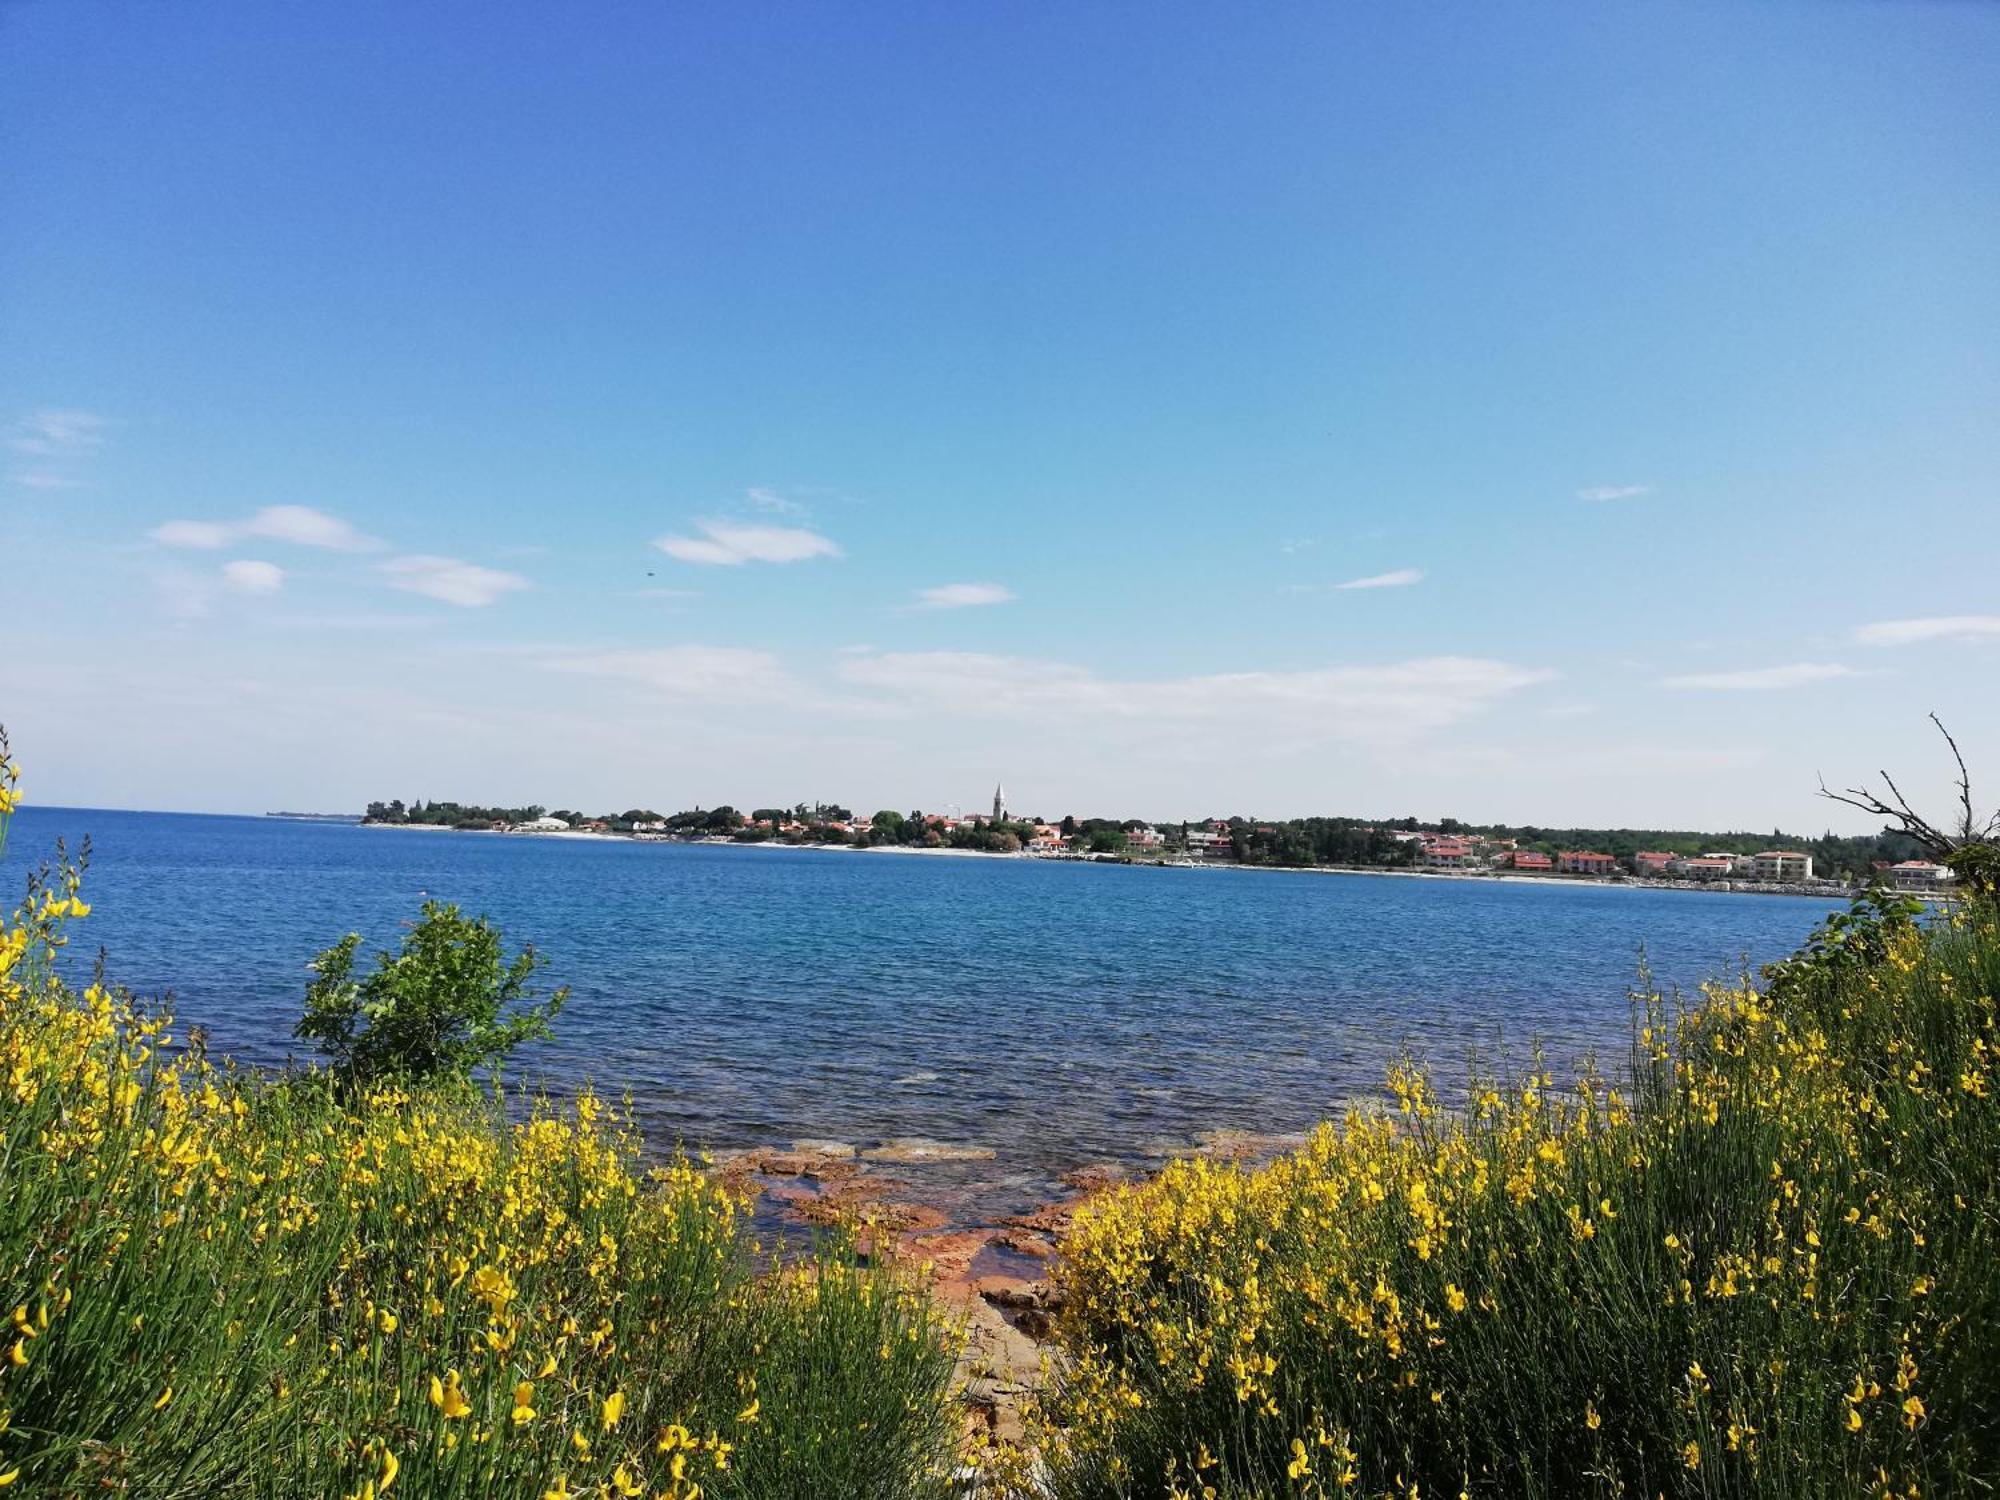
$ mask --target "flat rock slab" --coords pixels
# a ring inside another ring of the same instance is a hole
[[[836,1178],[855,1175],[860,1169],[851,1146],[843,1146],[844,1155],[828,1150],[784,1150],[760,1148],[739,1152],[717,1163],[717,1174],[730,1180],[756,1175],[777,1177]]]
[[[913,1164],[994,1160],[998,1153],[992,1148],[949,1143],[916,1137],[890,1139],[859,1153],[866,1161]]]
[[[792,1152],[827,1160],[853,1160],[857,1154],[856,1148],[850,1143],[830,1140],[805,1139],[792,1142]]]

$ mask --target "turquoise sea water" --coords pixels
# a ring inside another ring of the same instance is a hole
[[[949,1178],[951,1189],[1029,1204],[1061,1170],[1107,1158],[1142,1164],[1213,1129],[1290,1132],[1379,1089],[1385,1060],[1408,1045],[1456,1075],[1469,1047],[1521,1056],[1538,1040],[1558,1063],[1594,1049],[1611,1066],[1623,1057],[1641,946],[1660,981],[1688,986],[1787,954],[1832,907],[1815,899],[1221,869],[1182,870],[824,851],[527,838],[235,818],[26,807],[17,818],[3,872],[13,880],[61,834],[95,843],[86,891],[97,911],[78,931],[75,963],[108,949],[111,976],[147,996],[172,992],[180,1020],[207,1028],[213,1050],[263,1064],[285,1059],[311,955],[349,929],[388,943],[425,895],[456,901],[549,955],[551,980],[574,987],[556,1042],[534,1050],[511,1076],[560,1092],[586,1076],[611,1093],[629,1092],[650,1141],[724,1150],[815,1137],[861,1144],[910,1135],[993,1148],[992,1162],[898,1171]]]

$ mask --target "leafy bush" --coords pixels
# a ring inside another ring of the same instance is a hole
[[[682,1158],[644,1171],[638,1143],[592,1095],[510,1126],[475,1092],[403,1082],[333,1090],[317,1075],[272,1080],[224,1069],[175,1046],[168,1022],[98,982],[75,994],[53,961],[83,906],[75,868],[58,865],[0,932],[0,1372],[0,1495],[300,1497],[550,1500],[644,1496],[659,1500],[785,1500],[806,1495],[888,1500],[940,1493],[957,1437],[947,1397],[955,1343],[922,1288],[832,1248],[761,1273],[736,1200]],[[463,957],[484,949],[441,920],[424,937]]]
[[[1804,957],[1775,970],[1767,991],[1721,986],[1677,1016],[1655,997],[1634,1057],[1631,1098],[1590,1076],[1559,1090],[1547,1073],[1477,1085],[1463,1110],[1441,1110],[1420,1071],[1395,1072],[1398,1114],[1357,1114],[1261,1170],[1189,1161],[1082,1214],[1061,1268],[1066,1371],[1040,1413],[1055,1496],[1574,1495],[1906,1496],[1987,1493],[2000,1481],[2000,1030],[2000,925],[1985,904],[1922,925],[1906,904],[1885,900],[1838,919]]]
[[[419,921],[405,934],[399,953],[379,953],[374,969],[357,982],[352,975],[361,937],[351,933],[313,959],[304,1012],[294,1034],[319,1043],[343,1078],[363,1086],[390,1077],[419,1081],[437,1078],[466,1079],[478,1068],[497,1070],[509,1053],[525,1041],[546,1038],[569,993],[566,987],[536,1003],[529,982],[545,961],[528,946],[510,962],[504,960],[501,935],[484,917],[467,920],[455,905],[426,901]]]

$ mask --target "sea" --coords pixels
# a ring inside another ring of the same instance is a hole
[[[92,848],[85,892],[93,907],[66,959],[80,975],[102,952],[109,977],[205,1031],[211,1052],[263,1067],[310,1055],[292,1035],[313,954],[353,930],[371,946],[393,944],[427,897],[457,903],[547,956],[546,982],[572,990],[553,1041],[526,1050],[505,1075],[514,1089],[564,1096],[586,1083],[629,1104],[651,1150],[723,1153],[810,1139],[870,1148],[912,1138],[976,1152],[977,1160],[898,1166],[917,1193],[999,1214],[1048,1200],[1065,1172],[1103,1162],[1144,1170],[1172,1154],[1235,1138],[1285,1136],[1382,1094],[1385,1067],[1405,1051],[1428,1061],[1448,1088],[1479,1066],[1520,1068],[1539,1051],[1560,1071],[1589,1059],[1615,1074],[1628,1054],[1640,974],[1667,992],[1738,977],[1794,950],[1834,908],[1821,899],[1575,884],[1149,866],[372,828],[338,823],[27,806],[17,814],[0,879],[15,881],[60,838]]]

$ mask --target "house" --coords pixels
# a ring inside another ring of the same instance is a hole
[[[1633,873],[1642,877],[1660,877],[1666,875],[1675,858],[1672,853],[1657,851],[1638,851],[1632,857]]]
[[[1616,872],[1617,862],[1612,855],[1591,851],[1560,851],[1557,857],[1557,867],[1560,872],[1574,874],[1596,876],[1607,876]]]
[[[1549,855],[1537,851],[1517,849],[1509,855],[1508,862],[1511,868],[1520,871],[1546,873],[1553,871],[1553,861]]]
[[[1676,859],[1670,867],[1672,873],[1686,879],[1703,880],[1723,879],[1734,873],[1735,866],[1733,858],[1727,855],[1714,855],[1686,856]]]
[[[1813,879],[1813,862],[1811,856],[1795,851],[1765,851],[1752,856],[1751,873],[1756,880],[1774,882],[1804,882]]]
[[[1889,866],[1883,872],[1896,889],[1917,891],[1942,889],[1954,879],[1953,872],[1948,867],[1925,861],[1912,859]]]
[[[1472,858],[1472,846],[1464,840],[1450,837],[1438,837],[1427,842],[1423,847],[1419,856],[1419,862],[1429,868],[1456,869],[1465,867]]]
[[[516,825],[516,830],[526,832],[552,832],[569,831],[571,825],[563,819],[545,816]]]
[[[1165,838],[1155,827],[1141,823],[1126,829],[1127,848],[1138,850],[1156,850],[1164,846]]]
[[[1236,855],[1233,841],[1227,831],[1217,832],[1210,828],[1191,828],[1187,835],[1186,846],[1189,857],[1210,860],[1234,860]]]

